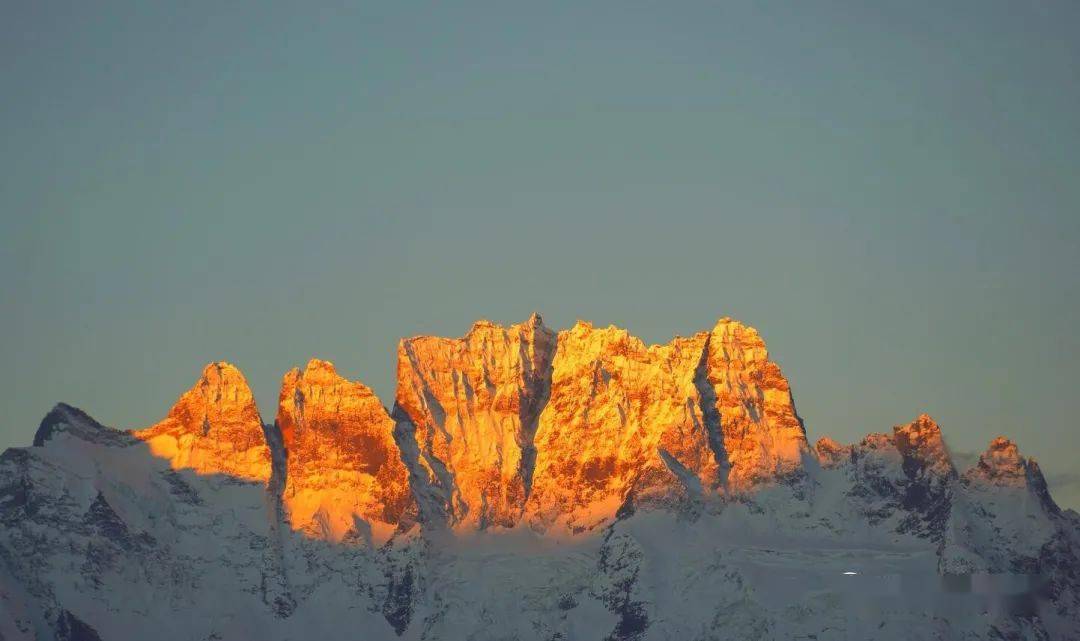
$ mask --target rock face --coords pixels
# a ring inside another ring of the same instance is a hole
[[[976,465],[959,473],[937,423],[925,415],[849,446],[822,437],[810,451],[786,381],[754,330],[725,318],[710,331],[648,347],[625,331],[580,323],[555,335],[536,317],[510,328],[480,321],[462,339],[414,338],[400,343],[397,399],[392,419],[369,388],[341,377],[329,362],[314,360],[284,376],[275,425],[263,427],[242,374],[229,364],[212,364],[159,425],[133,432],[107,428],[72,406],[59,404],[44,418],[30,446],[0,453],[0,636],[4,639],[206,639],[367,639],[375,641],[462,639],[601,639],[622,641],[784,639],[1080,639],[1080,515],[1055,505],[1037,464],[1005,438],[995,439]]]
[[[650,348],[620,328],[596,329],[583,321],[559,335],[549,401],[541,416],[536,438],[538,457],[529,512],[532,526],[542,530],[554,527],[572,532],[585,531],[612,520],[620,509],[638,503],[717,492],[728,494],[746,492],[760,484],[798,476],[808,451],[802,424],[794,409],[789,387],[778,366],[769,360],[763,343],[755,330],[725,318],[711,331]]]
[[[286,475],[283,502],[288,520],[293,527],[333,541],[356,537],[382,545],[403,522],[415,516],[415,504],[409,487],[408,474],[393,435],[394,423],[372,391],[361,383],[349,381],[338,375],[332,363],[316,359],[309,362],[304,370],[294,369],[285,375],[280,393],[277,425],[281,432],[286,452]]]
[[[800,474],[809,451],[802,421],[795,410],[789,385],[777,364],[769,360],[765,344],[756,330],[725,317],[713,329],[708,343],[707,380],[713,391],[723,436],[722,446],[730,468],[726,485],[735,490],[747,490],[759,483]]]
[[[405,430],[417,445],[420,476],[440,491],[443,512],[451,525],[485,528],[491,526],[512,527],[520,518],[531,481],[534,454],[533,441],[539,415],[547,398],[555,339],[535,313],[528,321],[505,328],[487,321],[476,322],[465,336],[457,340],[422,336],[401,341],[398,351],[398,382],[395,415],[405,421]]]
[[[707,334],[676,339],[667,345],[646,347],[640,340],[617,328],[597,329],[581,321],[571,329],[560,333],[553,367],[550,398],[540,418],[536,437],[537,459],[529,511],[530,525],[539,530],[585,531],[612,520],[623,505],[648,496],[656,499],[683,494],[691,488],[700,495],[703,487],[714,487],[720,468],[709,439],[718,426],[711,422],[696,383],[708,340]]]
[[[823,468],[830,469],[834,469],[850,461],[853,449],[851,446],[841,444],[834,440],[826,436],[819,439],[815,444],[814,451],[819,463]]]
[[[997,437],[991,441],[987,449],[980,457],[976,465],[964,475],[965,481],[974,484],[986,484],[1000,487],[1004,486],[1023,487],[1027,486],[1032,473],[1038,471],[1030,469],[1035,465],[1033,460],[1027,459],[1020,455],[1017,445],[1005,437]]]
[[[922,414],[911,423],[894,426],[892,434],[870,434],[854,446],[843,446],[827,438],[820,439],[814,449],[821,465],[827,472],[844,476],[849,487],[845,492],[845,508],[854,510],[860,521],[865,519],[874,526],[882,526],[900,534],[910,534],[936,541],[940,539],[948,521],[957,474],[944,443],[939,426],[928,415]]]
[[[190,469],[199,474],[221,474],[245,480],[267,483],[271,474],[271,456],[264,435],[262,422],[248,383],[237,367],[225,362],[208,364],[196,384],[181,396],[165,418],[154,426],[133,432],[134,436],[147,444],[154,455],[169,460],[174,469]]]
[[[962,493],[957,502],[941,555],[943,569],[952,573],[975,572],[1013,572],[1036,573],[1044,570],[1044,558],[1055,539],[1056,526],[1063,521],[1061,510],[1049,495],[1044,478],[1036,462],[1022,456],[1014,443],[1002,436],[994,439],[975,465],[961,476]]]

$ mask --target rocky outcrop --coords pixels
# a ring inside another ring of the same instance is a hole
[[[756,330],[731,319],[723,318],[715,326],[709,338],[706,375],[713,393],[722,431],[722,447],[729,469],[725,484],[734,491],[748,490],[762,482],[789,478],[802,473],[805,458],[809,453],[803,423],[795,409],[789,385],[778,365],[770,360],[765,344]]]
[[[536,440],[538,454],[534,485],[528,509],[533,528],[582,532],[612,520],[620,510],[641,504],[713,493],[738,494],[762,484],[799,476],[808,449],[801,421],[794,410],[789,387],[776,364],[770,361],[763,343],[755,330],[725,318],[710,331],[649,348],[624,330],[612,327],[597,329],[584,321],[559,334],[549,401],[541,415]]]
[[[288,520],[294,528],[328,540],[358,539],[380,545],[415,514],[415,506],[409,486],[408,474],[393,435],[394,423],[372,391],[362,383],[349,381],[339,375],[330,362],[314,359],[302,370],[295,368],[285,375],[280,393],[277,426],[282,435],[286,453],[286,478],[282,500]]]
[[[611,521],[623,504],[648,496],[658,499],[713,485],[719,474],[719,464],[710,445],[710,422],[697,385],[708,338],[706,334],[676,339],[667,345],[647,347],[626,331],[612,327],[598,329],[579,321],[572,329],[560,332],[553,367],[550,398],[540,418],[536,439],[537,461],[528,517],[533,528],[581,532]]]
[[[398,381],[395,416],[401,419],[407,438],[415,439],[418,451],[419,480],[439,489],[443,513],[451,524],[485,528],[491,526],[512,527],[520,517],[531,482],[534,456],[533,441],[540,412],[547,400],[555,338],[536,313],[527,321],[507,328],[485,321],[476,322],[465,336],[459,339],[418,337],[402,340],[398,349]]]
[[[961,491],[954,506],[948,532],[940,553],[942,571],[950,573],[993,572],[1039,573],[1051,569],[1046,564],[1046,557],[1061,553],[1054,548],[1074,527],[1049,495],[1045,480],[1036,462],[1021,455],[1016,445],[1006,437],[994,438],[976,463],[961,476]]]
[[[131,432],[135,437],[145,442],[155,456],[168,460],[174,469],[189,469],[200,475],[220,474],[247,481],[267,482],[271,475],[271,458],[264,434],[262,422],[249,386],[239,369],[225,361],[206,365],[200,378],[193,387],[182,395],[163,420],[151,427]]]
[[[952,502],[952,493],[957,473],[943,441],[940,428],[929,415],[923,414],[911,423],[894,427],[893,442],[902,459],[902,467],[906,481],[901,484],[901,506],[910,513],[900,525],[899,531],[909,531],[936,539],[940,538],[948,520]]]
[[[819,439],[814,446],[814,451],[819,463],[823,468],[832,469],[839,467],[846,462],[850,461],[852,453],[852,446],[841,444],[827,436]]]
[[[884,527],[897,533],[936,540],[940,539],[949,519],[957,474],[937,424],[930,416],[923,414],[910,423],[895,426],[891,434],[870,433],[857,444],[846,446],[827,438],[820,439],[814,447],[820,466],[830,474],[840,474],[846,477],[847,508],[873,527]]]
[[[1000,436],[992,440],[985,452],[981,454],[977,463],[963,475],[966,483],[999,486],[1024,487],[1028,485],[1030,480],[1038,479],[1042,477],[1034,460],[1023,457],[1020,453],[1017,445],[1007,438]]]

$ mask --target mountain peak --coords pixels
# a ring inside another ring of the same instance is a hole
[[[1006,437],[1000,436],[993,439],[984,453],[980,457],[978,463],[964,474],[964,482],[1000,488],[1022,488],[1034,494],[1049,513],[1059,513],[1060,509],[1051,497],[1045,478],[1040,467],[1034,458],[1026,458],[1021,454],[1017,445]]]
[[[814,638],[842,628],[886,638],[1073,638],[1080,627],[1080,543],[1074,534],[1080,518],[1054,505],[1038,466],[1006,438],[994,438],[976,466],[958,480],[941,428],[927,413],[849,446],[823,436],[810,449],[786,379],[756,330],[726,317],[705,331],[651,346],[619,327],[579,323],[555,334],[536,315],[509,327],[479,320],[460,338],[418,336],[400,341],[393,416],[366,385],[342,376],[331,361],[314,358],[283,375],[275,427],[263,426],[244,375],[228,362],[209,363],[159,424],[132,434],[104,427],[76,408],[60,403],[42,420],[33,448],[12,448],[0,456],[0,638],[286,639],[316,629],[324,638],[347,638],[359,630],[374,641],[426,638],[607,639],[754,638]],[[919,579],[918,590],[892,596],[873,588],[897,573]],[[978,594],[961,604],[957,581]]]
[[[145,442],[155,456],[167,459],[174,469],[191,469],[200,474],[225,474],[252,481],[267,482],[270,476],[270,453],[264,436],[262,422],[246,379],[236,366],[223,361],[208,364],[192,388],[180,396],[165,418],[154,426],[131,432],[135,437]]]
[[[838,466],[846,459],[850,459],[852,447],[840,443],[827,436],[823,436],[814,444],[814,450],[821,465],[826,468],[833,468]]]
[[[104,433],[112,433],[113,431],[99,423],[79,408],[60,402],[55,405],[41,421],[33,439],[33,446],[42,447],[58,433],[63,432],[70,433],[84,440],[97,441]]]
[[[215,361],[207,364],[203,369],[200,381],[212,385],[238,385],[247,386],[246,380],[240,370],[236,366],[229,362],[225,361]]]
[[[289,521],[294,529],[309,531],[323,538],[337,541],[356,535],[378,546],[388,539],[402,521],[412,504],[407,472],[393,435],[394,423],[372,390],[362,383],[341,377],[330,362],[312,358],[302,372],[297,368],[287,373],[282,382],[277,419],[285,443],[287,472],[283,501]]]
[[[525,322],[506,327],[485,321],[476,322],[465,336],[456,339],[424,336],[403,340],[398,349],[398,382],[394,415],[403,419],[418,448],[418,461],[432,489],[451,524],[470,523],[480,527],[513,525],[521,514],[531,478],[534,452],[532,443],[538,417],[546,398],[556,337],[535,314]]]
[[[721,336],[729,337],[732,339],[741,339],[764,344],[757,329],[738,320],[730,317],[724,316],[717,321],[712,330],[712,333]]]
[[[980,455],[978,463],[965,474],[966,478],[998,486],[1023,486],[1027,484],[1029,461],[1022,456],[1017,445],[1009,439],[1003,436],[998,436],[991,441],[986,451]]]
[[[943,439],[939,425],[926,413],[922,413],[910,423],[893,427],[893,441],[897,449],[907,462],[917,462],[918,466],[928,468],[942,474],[951,474],[955,471]]]
[[[339,375],[333,362],[317,358],[312,358],[307,363],[302,371],[296,368],[297,373],[307,380],[312,380],[321,379],[334,382],[345,379]]]

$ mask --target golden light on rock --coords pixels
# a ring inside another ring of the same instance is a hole
[[[415,511],[406,468],[393,437],[394,424],[374,393],[363,384],[343,379],[330,362],[314,359],[303,370],[293,369],[285,375],[281,389],[277,422],[283,436],[286,454],[286,479],[282,500],[286,517],[293,528],[336,542],[354,536],[379,546],[388,539],[407,516]]]
[[[521,527],[556,538],[590,532],[639,507],[747,495],[763,487],[782,486],[799,495],[808,481],[807,462],[824,469],[902,461],[931,486],[957,476],[936,423],[926,414],[888,434],[870,434],[857,445],[842,445],[824,436],[810,449],[787,382],[755,329],[724,317],[710,330],[651,347],[619,327],[596,328],[584,321],[556,334],[535,314],[523,323],[507,326],[479,320],[462,338],[413,337],[399,343],[395,407],[389,414],[369,387],[341,377],[330,362],[316,359],[287,373],[282,382],[275,425],[264,427],[243,374],[227,362],[212,363],[158,425],[131,433],[174,468],[266,484],[288,526],[313,538],[379,545],[419,522],[460,532]],[[1036,463],[1020,456],[1012,442],[1000,437],[964,477],[966,483],[1021,484]],[[267,438],[280,440],[280,460],[275,470]]]
[[[272,471],[270,450],[266,441],[260,416],[246,379],[236,367],[226,362],[216,362],[206,366],[200,378],[192,388],[183,394],[162,421],[148,428],[131,432],[135,437],[145,442],[154,455],[169,460],[174,469],[190,469],[203,475],[222,474],[249,481],[268,482]]]

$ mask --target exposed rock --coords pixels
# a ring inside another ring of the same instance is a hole
[[[902,458],[902,468],[907,481],[901,484],[901,505],[912,514],[899,524],[899,531],[911,531],[938,539],[945,528],[952,502],[951,493],[957,474],[942,438],[939,426],[925,413],[911,423],[894,427],[893,442]]]
[[[1059,560],[1076,554],[1076,548],[1063,549],[1061,543],[1073,535],[1075,526],[1050,497],[1043,475],[1034,460],[1023,457],[1014,443],[1006,438],[997,436],[980,457],[978,463],[961,475],[961,490],[954,504],[947,534],[940,551],[941,570],[948,573],[1007,572],[1035,574],[1049,572],[1075,576],[1077,568],[1062,568]],[[1073,591],[1069,599],[1080,598]]]
[[[926,415],[850,446],[823,438],[810,450],[786,380],[754,330],[724,318],[710,331],[650,347],[620,329],[579,324],[555,336],[536,318],[507,328],[480,321],[463,339],[412,338],[400,344],[398,399],[392,419],[368,387],[341,378],[330,363],[317,360],[284,376],[276,424],[263,426],[242,376],[229,364],[213,364],[159,425],[132,434],[107,428],[77,409],[60,403],[42,422],[32,446],[0,453],[0,637],[16,639],[354,639],[467,639],[701,639],[832,638],[1073,639],[1080,627],[1080,515],[1055,506],[1038,465],[1005,439],[996,439],[972,469],[958,477],[939,427]]]
[[[667,345],[646,347],[640,340],[617,328],[596,329],[581,321],[570,330],[560,332],[553,368],[550,398],[540,418],[536,438],[537,462],[529,508],[531,526],[538,529],[556,528],[579,533],[611,520],[624,502],[646,494],[659,499],[665,494],[680,494],[686,491],[685,483],[697,489],[715,484],[720,468],[709,443],[711,426],[707,425],[707,410],[697,386],[699,365],[703,362],[708,335],[703,333],[690,338],[677,338]]]
[[[224,361],[206,365],[201,377],[192,388],[181,396],[165,418],[154,426],[133,432],[134,437],[146,442],[154,456],[169,460],[174,469],[190,469],[201,475],[221,474],[247,481],[267,482],[271,474],[271,456],[264,436],[262,422],[250,389],[242,373],[234,366]]]
[[[1023,486],[1027,484],[1029,461],[1020,455],[1018,448],[1014,442],[1000,435],[992,440],[987,449],[979,458],[977,464],[967,471],[964,476],[967,481],[971,482],[992,484],[998,486]]]
[[[820,465],[827,469],[835,468],[850,460],[853,448],[849,445],[843,445],[832,439],[826,436],[821,438],[815,443],[814,450]]]
[[[826,437],[819,440],[814,448],[820,464],[829,474],[842,473],[850,485],[846,493],[849,500],[847,507],[874,526],[884,526],[898,533],[939,541],[948,521],[957,475],[938,426],[929,415],[923,414],[910,423],[894,426],[892,434],[871,433],[854,446],[843,446]]]
[[[387,540],[399,526],[416,511],[408,483],[408,474],[393,435],[394,423],[372,391],[362,383],[349,381],[338,375],[332,363],[314,359],[302,370],[293,368],[284,378],[280,394],[277,424],[282,434],[287,455],[287,468],[283,499],[286,515],[293,527],[336,542],[354,536],[378,545]]]
[[[723,447],[730,469],[726,484],[735,491],[750,489],[758,483],[801,474],[805,456],[809,454],[803,423],[795,409],[789,385],[778,365],[770,360],[764,343],[755,329],[728,318],[723,318],[715,326],[709,339],[708,354],[708,380],[714,391],[723,434]]]
[[[559,334],[549,401],[541,416],[536,438],[538,458],[529,510],[532,527],[584,531],[611,520],[626,503],[714,492],[743,493],[760,484],[797,477],[802,472],[803,458],[809,453],[801,420],[794,410],[789,386],[755,330],[725,318],[710,331],[648,347],[624,330],[612,327],[597,330],[584,321]]]
[[[893,430],[893,442],[907,464],[911,468],[910,475],[931,474],[943,477],[955,476],[956,472],[944,443],[940,428],[928,414],[921,414],[916,420],[908,424],[895,426]]]
[[[402,340],[398,349],[398,382],[395,415],[410,423],[429,482],[442,489],[445,513],[451,524],[469,524],[476,527],[513,526],[520,517],[531,482],[534,456],[533,441],[539,415],[547,398],[555,339],[536,313],[526,322],[505,328],[486,321],[477,321],[463,338],[418,337]]]
[[[102,425],[78,408],[59,402],[42,420],[32,442],[35,447],[45,447],[50,440],[60,434],[67,434],[84,441],[91,443],[119,443],[128,440],[121,432]]]

